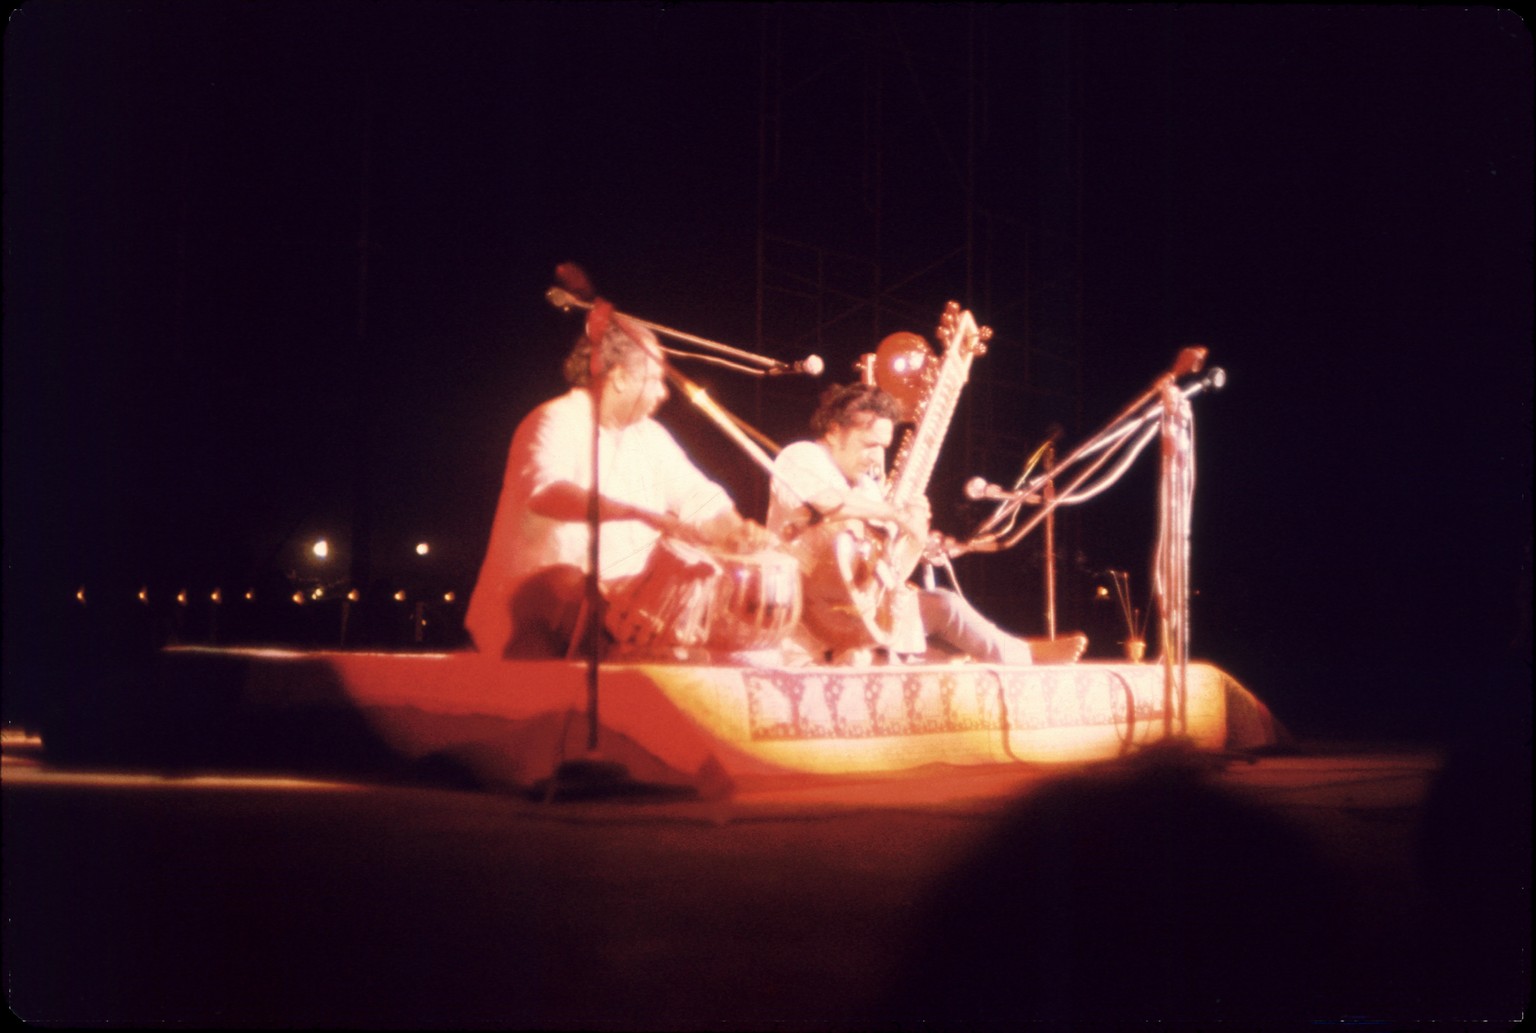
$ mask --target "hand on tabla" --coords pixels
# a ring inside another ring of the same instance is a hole
[[[734,510],[726,510],[700,525],[696,532],[701,542],[729,552],[748,553],[759,551],[769,546],[772,537],[761,524],[743,518]]]
[[[721,543],[726,551],[738,554],[751,554],[761,552],[772,548],[778,544],[776,538],[761,524],[749,519],[741,519],[735,528]]]
[[[699,530],[689,525],[670,513],[659,513],[648,516],[647,521],[665,537],[685,542],[689,544],[704,544],[705,540]]]

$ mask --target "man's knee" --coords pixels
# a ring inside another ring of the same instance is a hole
[[[509,600],[514,633],[503,654],[509,657],[563,656],[568,649],[578,621],[585,590],[586,575],[573,565],[558,565],[538,572],[525,580]]]
[[[923,590],[918,593],[918,601],[924,627],[929,635],[942,635],[949,637],[946,633],[956,631],[963,622],[963,605],[955,593],[939,590]]]

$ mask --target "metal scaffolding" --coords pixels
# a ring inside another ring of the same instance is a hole
[[[769,5],[762,10],[756,276],[756,333],[759,350],[772,354],[820,353],[833,383],[852,379],[851,364],[887,334],[901,330],[931,333],[946,300],[957,300],[996,332],[986,356],[977,362],[949,433],[930,493],[939,527],[975,520],[960,501],[960,485],[971,474],[1005,481],[1054,423],[1071,433],[1081,428],[1081,66],[1071,12],[1059,7],[924,5]],[[1018,585],[1042,583],[1041,552],[1033,548],[962,566],[967,594],[999,619],[1027,625],[1040,617],[1033,590],[1020,601]],[[1075,521],[1057,530],[1056,549],[1075,549]],[[772,387],[759,393],[759,408],[773,408]]]

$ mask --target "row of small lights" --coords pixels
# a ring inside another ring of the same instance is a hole
[[[326,597],[326,593],[324,587],[317,587],[307,594],[302,591],[295,591],[290,598],[296,604],[302,605],[306,600],[319,601]],[[358,602],[362,596],[356,588],[348,591],[343,598],[351,602]],[[221,589],[215,588],[209,596],[210,601],[216,604],[222,604],[223,598]],[[80,586],[75,593],[76,600],[83,605],[87,599],[86,587]],[[142,587],[137,594],[137,600],[147,605],[149,601],[148,587]],[[189,599],[187,591],[182,589],[175,597],[179,605],[188,605]],[[397,590],[392,597],[397,602],[404,602],[409,599],[405,590]],[[1110,591],[1106,588],[1100,585],[1095,591],[1096,598],[1107,599]],[[456,592],[448,591],[441,596],[443,603],[453,603],[456,599]],[[255,590],[248,590],[243,595],[244,601],[255,601]]]
[[[301,604],[307,601],[319,601],[327,596],[324,587],[318,587],[310,592],[296,591],[290,597],[294,603]],[[216,587],[209,595],[209,600],[216,604],[222,604],[224,600],[222,590]],[[76,600],[83,605],[87,602],[87,590],[85,586],[79,586],[75,593]],[[355,588],[348,591],[342,598],[355,603],[361,599],[361,593]],[[176,594],[175,599],[177,603],[184,606],[189,604],[189,596],[187,590],[181,590]],[[147,587],[142,587],[135,596],[141,603],[149,604],[149,593]],[[397,590],[392,597],[397,602],[406,602],[409,596],[405,590]],[[456,592],[448,591],[441,596],[443,602],[451,603],[456,600]],[[247,590],[243,595],[244,601],[255,601],[255,590]]]
[[[307,600],[318,601],[324,598],[326,593],[324,587],[317,587],[307,595],[302,591],[295,591],[290,598],[297,604],[302,604]],[[356,602],[361,598],[360,592],[355,588],[348,591],[344,597],[347,601]],[[214,604],[221,604],[223,600],[221,589],[215,588],[209,597]],[[181,605],[188,605],[189,600],[187,591],[183,590],[176,594],[176,602]],[[149,600],[148,587],[142,587],[137,594],[139,602],[147,604]],[[86,602],[86,588],[82,586],[76,590],[75,597],[82,605]],[[1107,599],[1110,591],[1102,586],[1095,588],[1095,596],[1100,599]],[[397,602],[407,601],[407,593],[403,590],[397,590],[392,597]],[[449,591],[441,595],[444,602],[451,603],[456,600],[456,593]],[[242,597],[247,601],[255,601],[255,590],[247,590]]]
[[[309,592],[295,591],[290,598],[296,604],[302,605],[307,601],[319,601],[326,597],[326,588],[318,586]],[[320,539],[313,544],[310,551],[319,559],[325,559],[331,554],[328,540]],[[362,594],[354,587],[342,597],[348,602],[358,602]],[[216,588],[210,593],[209,600],[217,605],[224,602],[221,588]],[[184,606],[189,604],[189,593],[183,588],[175,597],[177,604]],[[82,605],[86,604],[87,596],[86,586],[80,586],[75,593],[75,599]],[[147,586],[140,588],[136,595],[139,602],[146,605],[149,601],[149,592]],[[422,542],[415,545],[415,553],[424,556],[430,552],[429,543]],[[406,590],[397,590],[392,597],[396,602],[405,602],[408,598]],[[456,593],[449,591],[442,595],[442,602],[451,603],[456,600]],[[248,590],[242,595],[245,601],[255,601],[255,590]]]

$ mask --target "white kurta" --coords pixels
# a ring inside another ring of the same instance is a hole
[[[787,540],[793,538],[796,524],[804,522],[809,515],[803,507],[809,501],[822,516],[835,516],[835,510],[853,496],[876,503],[883,500],[883,489],[873,472],[866,473],[851,485],[836,464],[824,443],[815,440],[795,442],[782,449],[774,463],[767,519],[769,529]],[[923,649],[923,627],[916,600],[908,586],[897,585],[893,599],[895,629],[892,644],[901,652],[917,652]],[[838,647],[839,643],[819,643],[803,625],[794,636],[795,644],[813,655]]]
[[[809,515],[800,507],[807,501],[815,503],[824,512],[839,505],[847,498],[854,495],[877,502],[883,499],[883,490],[873,476],[867,474],[851,485],[837,466],[826,446],[818,441],[797,441],[783,448],[774,462],[767,516],[767,529],[783,538],[792,523]]]
[[[501,492],[486,553],[466,615],[466,626],[480,651],[500,653],[515,633],[509,600],[531,574],[561,564],[588,570],[588,529],[585,522],[556,520],[531,512],[529,502],[540,490],[564,480],[585,489],[591,485],[592,401],[587,389],[576,388],[535,408],[516,429],[508,455]],[[732,507],[728,493],[698,470],[665,428],[650,418],[620,429],[601,428],[598,440],[598,490],[603,496],[653,511],[670,513],[686,523],[699,524]],[[659,536],[657,530],[638,520],[604,521],[599,538],[600,579],[606,584],[643,572]]]

